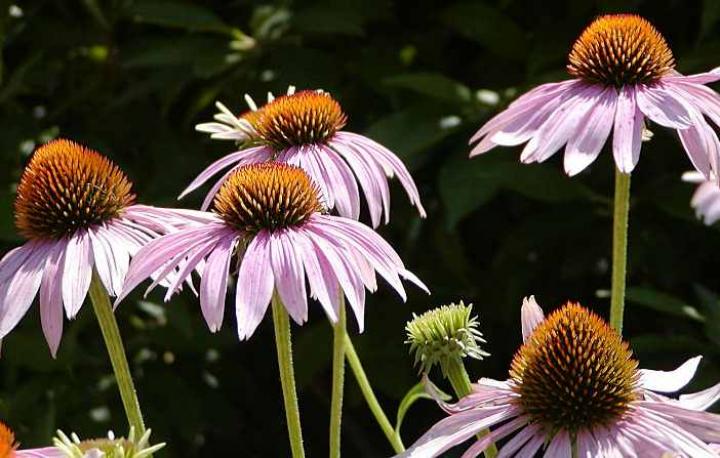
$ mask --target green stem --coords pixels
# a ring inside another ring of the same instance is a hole
[[[610,317],[610,323],[618,332],[622,334],[625,299],[627,255],[628,224],[630,189],[630,174],[625,174],[616,169],[615,178],[615,186],[613,232],[612,281]]]
[[[345,346],[346,326],[346,313],[344,300],[344,296],[341,294],[338,321],[334,327],[333,351],[332,390],[331,412],[330,423],[330,436],[329,440],[330,446],[329,458],[339,458],[340,456],[342,410],[343,400],[345,365]]]
[[[466,396],[472,392],[472,387],[470,379],[461,359],[457,358],[458,359],[450,359],[444,363],[443,369],[444,369],[456,395],[459,399]],[[484,453],[486,458],[496,458],[498,451],[496,445],[492,443],[485,449]],[[485,429],[478,434],[479,438],[489,434],[489,429]]]
[[[97,318],[105,343],[114,372],[129,425],[133,428],[138,436],[142,436],[145,432],[145,427],[137,395],[131,375],[115,315],[106,290],[95,271],[93,273],[89,293],[95,314]]]
[[[396,453],[402,453],[405,449],[401,439],[396,433],[393,427],[381,407],[375,395],[352,342],[348,334],[345,332],[345,349],[346,357],[364,397],[368,405],[378,424]]]
[[[302,434],[296,389],[292,355],[291,337],[289,317],[276,291],[272,299],[272,310],[279,369],[287,424],[292,456],[296,458],[301,458],[305,456],[303,446]]]

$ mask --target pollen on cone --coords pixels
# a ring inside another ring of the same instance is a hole
[[[135,197],[131,190],[131,184],[123,172],[111,161],[99,153],[69,140],[60,139],[49,142],[37,149],[25,169],[20,181],[14,206],[16,226],[21,234],[30,239],[56,239],[73,233],[79,229],[102,223],[116,216],[126,207],[134,203]]]
[[[569,56],[568,72],[573,76],[591,83],[598,83],[620,87],[625,84],[652,83],[671,72],[675,64],[673,55],[665,39],[651,23],[642,17],[631,14],[614,14],[601,16],[592,22],[582,33],[573,46]]]

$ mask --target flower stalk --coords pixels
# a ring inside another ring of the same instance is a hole
[[[352,342],[349,336],[345,332],[345,354],[349,365],[352,371],[364,397],[370,409],[382,431],[391,445],[395,453],[401,453],[406,450],[401,439],[388,419],[377,399]]]
[[[94,311],[100,327],[114,372],[116,380],[130,428],[137,432],[141,436],[145,435],[146,430],[136,391],[134,385],[117,323],[108,294],[97,273],[93,271],[89,292]]]
[[[288,314],[277,292],[272,296],[272,310],[279,369],[290,444],[293,458],[303,458],[305,455],[304,451],[300,418],[293,365],[290,324]]]
[[[628,223],[629,215],[630,185],[630,174],[625,174],[616,168],[613,226],[612,284],[611,291],[610,325],[622,334],[624,313],[626,282],[627,256]]]
[[[346,323],[346,312],[345,308],[344,295],[341,294],[340,301],[338,320],[334,327],[333,350],[332,389],[330,427],[330,435],[329,439],[330,449],[330,458],[339,458],[341,449],[341,429],[345,366],[345,349]]]

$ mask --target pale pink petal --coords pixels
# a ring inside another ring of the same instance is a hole
[[[570,437],[566,431],[562,430],[557,432],[548,446],[544,455],[545,458],[571,458],[571,450],[572,446]]]
[[[5,337],[18,323],[26,313],[38,292],[41,284],[42,276],[49,250],[53,243],[37,242],[32,241],[25,244],[19,254],[27,250],[29,253],[22,263],[18,266],[13,275],[6,278],[0,284],[0,338]],[[13,264],[18,258],[7,264]]]
[[[543,436],[541,429],[538,424],[534,423],[535,424],[529,424],[514,436],[507,441],[499,450],[497,458],[510,458],[515,456],[515,453],[521,449],[532,439],[539,436]],[[529,420],[524,417],[519,417],[524,419],[527,423]]]
[[[516,416],[516,408],[507,406],[501,406],[488,408],[471,410],[453,415],[441,420],[432,427],[416,442],[404,452],[395,456],[406,458],[426,458],[435,457],[469,439],[482,430]]]
[[[679,75],[665,78],[667,79],[679,82],[683,82],[697,84],[706,84],[715,82],[720,80],[720,67],[710,70],[710,71],[692,75]]]
[[[264,232],[259,232],[249,244],[244,254],[239,270],[236,291],[236,311],[239,340],[245,340],[250,338],[264,316],[270,303],[273,292],[274,279],[270,257],[269,236]]]
[[[545,441],[545,434],[536,434],[519,450],[515,456],[515,458],[534,458],[536,454],[541,448]]]
[[[99,235],[104,228],[100,227],[98,228],[92,228],[88,229],[87,233],[89,237],[92,250],[93,262],[97,273],[107,292],[112,296],[116,296],[121,289],[122,285],[121,281],[118,277],[115,267],[117,264],[110,247],[105,238]]]
[[[690,359],[673,371],[664,371],[643,369],[639,370],[640,376],[640,385],[645,389],[663,393],[669,393],[678,391],[688,384],[694,376],[700,362],[703,356],[697,356]]]
[[[565,151],[564,162],[565,171],[570,177],[579,173],[592,163],[598,156],[610,133],[612,127],[616,109],[617,93],[614,88],[606,88],[592,103],[592,107],[579,123],[580,128],[569,140]]]
[[[485,451],[488,446],[493,443],[503,439],[510,434],[525,426],[528,422],[527,418],[519,417],[504,424],[483,437],[473,444],[462,456],[462,458],[473,458],[478,456]]]
[[[637,86],[636,97],[638,108],[651,120],[662,126],[675,129],[685,129],[692,125],[691,115],[692,107],[688,105],[685,101],[674,92],[667,87],[659,85],[653,86]]]
[[[601,87],[593,86],[579,86],[568,93],[569,97],[551,114],[524,148],[521,154],[521,161],[525,163],[542,162],[550,157],[558,150],[575,134],[579,122],[591,109],[596,98],[605,90]]]
[[[41,322],[43,332],[51,352],[52,357],[55,358],[56,356],[63,330],[63,315],[62,284],[64,260],[64,245],[58,244],[50,248],[44,268],[40,290],[39,299]]]
[[[217,332],[221,327],[223,319],[226,297],[230,263],[232,258],[236,237],[231,235],[226,237],[216,244],[215,249],[211,252],[203,269],[200,290],[200,303],[202,312],[207,324],[212,332]]]
[[[523,341],[527,341],[527,340],[534,330],[544,319],[544,314],[541,308],[536,301],[534,295],[532,295],[523,299],[523,303],[521,309],[521,324]]]
[[[357,183],[350,168],[346,162],[339,156],[338,152],[329,146],[321,145],[313,152],[319,165],[324,169],[324,176],[333,192],[335,197],[335,206],[339,215],[358,220],[360,212],[360,201]]]
[[[69,319],[75,318],[87,295],[92,277],[93,267],[92,246],[87,232],[83,231],[78,231],[67,240],[65,259],[63,270],[64,274],[62,278],[62,296],[66,314]]]
[[[269,237],[270,260],[275,280],[275,287],[289,314],[298,325],[306,322],[308,316],[307,295],[305,285],[305,274],[302,261],[296,254],[296,249],[291,238],[288,234],[289,230],[281,230],[273,233]]]
[[[720,399],[720,383],[704,390],[694,393],[680,395],[678,402],[683,408],[694,410],[705,410],[711,406]]]
[[[44,447],[46,448],[41,448],[21,450],[17,450],[13,456],[15,458],[65,458],[66,454],[61,449],[54,447]]]
[[[177,198],[181,199],[189,193],[201,186],[212,177],[224,169],[234,164],[244,163],[249,159],[255,162],[259,155],[264,155],[270,158],[272,154],[268,147],[260,146],[245,149],[232,153],[214,162],[199,174]]]
[[[29,242],[11,250],[4,255],[0,261],[0,283],[4,282],[15,274],[22,264],[24,264],[27,259],[34,250],[37,245],[37,242]]]
[[[337,303],[339,296],[339,286],[337,280],[333,277],[332,281],[329,285],[325,280],[322,268],[319,261],[313,244],[308,236],[302,230],[291,233],[291,237],[297,250],[298,257],[302,260],[305,272],[310,286],[311,296],[319,301],[332,323],[337,322]]]
[[[625,86],[620,90],[618,98],[614,122],[613,153],[616,165],[620,171],[627,174],[632,172],[638,161],[641,148],[642,138],[642,133],[644,125],[644,118],[641,111],[637,108],[635,90],[633,86]]]

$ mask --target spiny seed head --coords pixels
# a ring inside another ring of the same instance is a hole
[[[214,199],[213,210],[223,218],[225,222],[243,232],[255,233],[261,230],[272,231],[302,224],[314,213],[323,212],[325,207],[321,204],[319,189],[302,169],[288,164],[276,162],[265,162],[241,167],[226,180]]]
[[[573,46],[569,56],[568,72],[573,76],[594,84],[600,84],[619,87],[626,85],[655,83],[674,69],[675,63],[673,55],[665,39],[651,23],[638,15],[628,14],[614,14],[599,16],[584,30]]]
[[[36,150],[24,171],[17,189],[17,195],[14,206],[16,226],[21,234],[30,239],[57,239],[71,234],[79,229],[102,223],[118,216],[123,209],[134,203],[135,197],[131,190],[131,184],[123,172],[112,162],[97,152],[69,140],[59,139],[45,144]]]
[[[551,314],[536,328],[516,354],[512,362],[510,375],[515,384],[514,389],[519,395],[519,404],[527,415],[550,431],[564,429],[572,432],[610,424],[620,418],[628,409],[629,405],[637,397],[638,378],[637,363],[632,357],[632,353],[618,333],[599,317],[578,304],[570,303]]]
[[[13,431],[6,425],[0,421],[0,458],[12,458],[15,456],[15,452],[17,445]]]
[[[446,375],[446,362],[452,359],[460,359],[468,357],[480,360],[489,355],[480,348],[480,343],[486,343],[478,329],[479,325],[477,317],[472,315],[472,303],[466,306],[462,301],[457,304],[445,305],[424,313],[419,316],[413,314],[413,319],[406,324],[407,339],[405,343],[410,344],[410,352],[414,354],[415,364],[421,372],[427,372],[435,365],[439,363],[444,375]]]
[[[278,150],[294,146],[322,143],[331,137],[346,124],[347,118],[339,103],[326,92],[305,90],[292,94],[280,96],[267,104],[254,113],[248,120],[255,129],[260,141]]]

